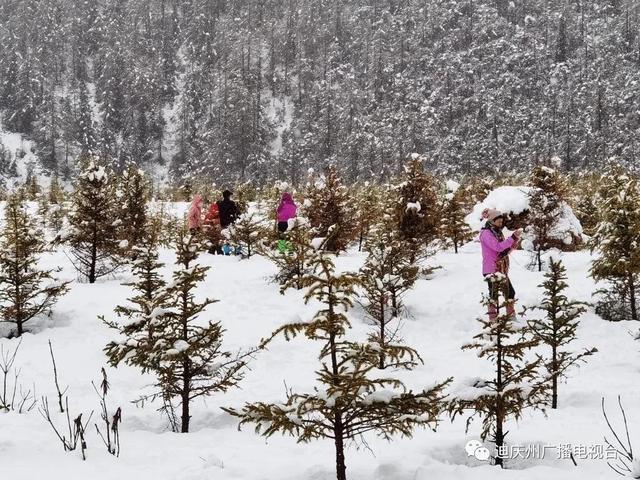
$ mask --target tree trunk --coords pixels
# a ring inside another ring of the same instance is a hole
[[[560,339],[558,337],[558,323],[557,312],[554,311],[551,320],[552,320],[553,330],[552,356],[551,360],[552,362],[551,366],[552,370],[552,409],[557,409],[557,400],[558,396],[557,392],[558,388],[559,367],[558,358],[558,353],[557,348],[560,343]]]
[[[557,392],[558,386],[558,375],[557,370],[558,372],[557,355],[557,350],[554,344],[552,347],[552,366],[551,364],[552,370],[552,406],[551,404],[552,409],[557,409],[557,402],[558,396]]]
[[[186,353],[183,353],[182,368],[182,380],[181,401],[181,407],[182,411],[181,420],[181,433],[189,433],[190,414],[189,410],[191,378],[192,376],[190,369],[190,360]],[[181,302],[182,316],[181,320],[182,326],[182,340],[188,342],[188,331],[189,319],[188,315],[189,307],[189,301],[188,290],[183,290]],[[189,268],[188,263],[184,268]]]
[[[190,378],[189,363],[187,359],[183,366],[183,373],[182,377],[183,386],[181,394],[181,408],[182,412],[181,417],[181,433],[188,433],[189,431],[190,416],[189,405],[189,390]]]
[[[392,308],[392,315],[395,319],[399,316],[398,301],[397,297],[397,293],[394,288],[391,292]]]
[[[504,442],[504,436],[503,427],[504,413],[502,391],[503,391],[502,378],[502,361],[503,349],[501,342],[500,334],[498,332],[497,339],[496,377],[496,389],[498,394],[496,397],[496,419],[495,442],[498,451],[499,453]],[[503,466],[503,460],[500,456],[496,456],[495,463],[496,465]],[[499,305],[497,308],[497,318],[499,322],[500,316]]]
[[[344,452],[343,436],[342,438],[343,431],[342,420],[340,414],[336,413],[334,421],[335,421],[335,430],[334,428],[335,436],[336,460],[336,476],[337,480],[346,480],[346,468]]]
[[[381,354],[380,352],[379,366],[380,370],[385,368],[385,362],[386,358],[384,353],[385,335],[385,300],[386,300],[384,296],[382,296],[380,302],[380,346],[382,349]]]
[[[93,235],[91,247],[91,255],[89,277],[89,283],[94,284],[96,280],[96,275],[97,253],[97,233],[95,224],[93,230]]]
[[[537,251],[537,255],[538,271],[541,272],[542,270],[541,252],[541,248],[539,247]]]
[[[628,278],[629,289],[630,297],[631,315],[633,320],[638,320],[637,310],[636,306],[635,289],[633,274],[629,273]]]

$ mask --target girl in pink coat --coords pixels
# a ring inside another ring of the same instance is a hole
[[[281,201],[277,209],[277,213],[278,231],[282,233],[286,232],[288,228],[288,224],[289,220],[296,217],[297,208],[290,193],[286,192],[282,194]]]
[[[489,318],[495,318],[497,314],[496,306],[498,299],[498,286],[494,280],[492,275],[499,272],[506,276],[507,282],[505,296],[507,301],[507,313],[511,315],[515,314],[514,300],[515,296],[515,291],[508,276],[509,268],[509,254],[517,247],[520,240],[521,230],[517,230],[506,240],[503,233],[504,216],[499,210],[487,208],[482,213],[482,218],[486,219],[486,223],[482,229],[479,237],[482,251],[482,272],[488,282],[491,303],[489,309]]]
[[[201,229],[202,225],[202,214],[203,200],[200,194],[196,194],[193,199],[190,206],[187,217],[188,227],[192,233]]]

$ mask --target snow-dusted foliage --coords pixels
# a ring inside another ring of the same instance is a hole
[[[303,212],[318,235],[326,239],[323,247],[333,251],[343,251],[356,239],[358,233],[357,212],[350,190],[345,186],[336,169],[330,166],[324,174],[316,177],[313,173],[310,177],[306,193],[306,201],[304,205]]]
[[[466,222],[474,231],[478,231],[482,228],[483,222],[481,214],[485,208],[494,208],[508,215],[513,222],[514,227],[526,227],[530,225],[531,213],[531,200],[535,192],[535,188],[530,186],[502,186],[496,188],[489,193],[483,201],[474,205],[472,211],[465,218]],[[546,234],[550,239],[555,240],[554,244],[564,249],[568,248],[572,249],[583,242],[583,233],[582,226],[569,205],[564,201],[559,201],[552,224]],[[527,250],[534,250],[537,240],[534,230],[525,228],[522,238],[522,246]]]
[[[188,432],[191,418],[190,405],[193,400],[235,387],[242,377],[252,351],[232,353],[223,349],[222,343],[224,330],[220,322],[198,323],[199,318],[215,300],[208,298],[201,301],[196,301],[195,290],[198,284],[204,280],[208,267],[197,264],[197,252],[202,249],[196,244],[197,237],[182,231],[176,242],[177,268],[173,273],[171,282],[165,286],[157,276],[158,265],[152,248],[146,252],[145,259],[140,261],[137,268],[138,282],[133,286],[140,295],[130,299],[138,307],[119,307],[115,312],[130,319],[123,324],[109,321],[108,325],[119,330],[124,337],[107,345],[106,350],[112,364],[117,365],[121,360],[156,376],[154,392],[144,396],[141,400],[158,400],[162,402],[161,410],[165,413],[174,431]],[[179,407],[179,416],[175,410]]]
[[[239,216],[235,222],[228,227],[228,235],[230,240],[241,249],[241,254],[243,258],[249,258],[255,253],[257,248],[264,242],[270,227],[270,223],[264,220],[261,214],[257,212],[245,212]]]
[[[26,331],[27,323],[39,316],[47,315],[60,297],[68,291],[68,283],[57,280],[54,270],[44,269],[39,266],[40,259],[48,250],[48,246],[43,237],[43,231],[38,228],[34,220],[28,212],[20,194],[15,194],[8,201],[5,208],[4,227],[0,233],[0,336],[20,336]]]
[[[70,172],[77,156],[98,155],[118,170],[131,163],[183,178],[207,176],[220,183],[239,178],[259,180],[276,177],[301,185],[306,169],[333,162],[348,180],[389,178],[401,172],[403,163],[412,151],[429,155],[429,169],[461,173],[522,170],[541,160],[554,160],[563,170],[607,164],[610,154],[633,166],[636,155],[634,143],[639,127],[633,101],[640,89],[635,79],[639,40],[634,4],[617,0],[605,2],[487,1],[449,3],[332,1],[323,0],[223,2],[219,1],[169,2],[42,0],[33,9],[28,2],[6,3],[0,11],[0,106],[2,122],[0,176],[23,175],[30,161],[48,171]]]
[[[419,271],[418,265],[410,259],[411,251],[407,243],[401,240],[388,221],[375,229],[366,244],[367,258],[360,272],[362,292],[361,296],[364,310],[374,323],[374,327],[369,337],[369,341],[379,351],[379,369],[401,367],[412,368],[419,359],[415,351],[402,344],[402,339],[399,329],[402,315],[405,311],[404,296],[415,284]],[[403,360],[399,365],[389,364],[387,357],[398,357],[397,352],[391,355],[387,354],[387,349],[407,349],[407,360]]]
[[[546,401],[547,385],[539,379],[538,370],[541,363],[540,359],[529,359],[526,354],[539,342],[526,331],[526,324],[516,317],[513,307],[513,300],[509,300],[505,294],[506,278],[502,273],[495,273],[486,280],[493,283],[494,296],[485,298],[483,305],[487,306],[490,313],[487,317],[478,318],[482,330],[474,336],[473,341],[464,345],[462,349],[475,349],[479,358],[487,359],[492,364],[491,375],[486,378],[477,378],[467,382],[458,397],[457,413],[462,413],[468,408],[470,412],[470,420],[477,416],[482,420],[481,439],[489,438],[499,450],[505,442],[508,420],[519,420],[526,408],[543,408]],[[495,464],[502,465],[505,460],[498,455],[495,459]]]
[[[336,274],[334,263],[326,253],[319,250],[311,261],[311,273],[303,278],[304,286],[308,288],[304,301],[317,300],[321,307],[311,321],[303,321],[282,325],[264,344],[282,333],[288,341],[299,335],[320,343],[320,367],[316,373],[319,384],[312,393],[296,393],[288,390],[286,401],[281,403],[248,403],[240,409],[226,408],[229,413],[240,418],[241,424],[255,424],[257,432],[268,437],[276,433],[288,434],[297,437],[300,442],[322,439],[333,439],[335,444],[336,479],[346,480],[345,448],[348,441],[356,439],[366,432],[372,431],[386,438],[396,435],[410,436],[414,427],[435,427],[440,413],[445,405],[443,391],[451,379],[419,392],[412,392],[398,379],[391,375],[384,377],[375,374],[382,348],[390,365],[401,365],[407,360],[412,361],[417,355],[413,349],[381,344],[358,343],[347,339],[346,332],[351,325],[345,312],[351,308],[358,280],[356,275],[349,273]]]
[[[601,200],[600,206],[600,219],[590,243],[591,249],[599,253],[592,263],[591,274],[596,280],[607,282],[602,290],[598,305],[598,311],[608,320],[638,319],[637,290],[640,277],[640,199],[640,193],[637,179],[621,169],[614,167],[605,174],[598,196]]]
[[[585,361],[586,357],[598,351],[594,348],[586,348],[579,352],[570,352],[568,345],[576,339],[580,318],[586,311],[585,304],[568,299],[565,291],[568,287],[566,269],[560,260],[552,257],[550,261],[549,270],[545,275],[545,279],[541,286],[544,290],[542,301],[533,308],[543,313],[543,317],[529,321],[529,326],[533,334],[547,349],[544,364],[547,371],[547,378],[551,385],[551,407],[555,409],[558,405],[558,386],[559,380],[566,377],[569,369]]]
[[[71,228],[65,232],[61,240],[70,246],[70,258],[78,273],[90,283],[95,283],[97,279],[113,273],[119,266],[121,262],[121,252],[118,231],[122,223],[118,216],[114,182],[110,182],[104,167],[90,163],[86,169],[76,182],[70,219]]]

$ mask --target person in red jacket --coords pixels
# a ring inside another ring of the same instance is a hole
[[[210,206],[208,211],[205,217],[205,224],[211,226],[216,225],[220,225],[219,212],[218,204],[214,201]]]
[[[220,245],[222,239],[221,234],[219,211],[218,204],[214,201],[210,206],[205,217],[204,224],[207,234],[208,239],[212,246],[209,249],[209,253],[214,254],[221,254],[222,252]]]

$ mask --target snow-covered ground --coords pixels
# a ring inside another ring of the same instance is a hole
[[[172,433],[153,403],[140,408],[130,403],[143,393],[151,378],[130,367],[107,368],[111,385],[109,408],[123,407],[120,458],[109,456],[92,426],[87,430],[88,458],[83,462],[78,451],[66,452],[38,412],[0,414],[0,479],[161,479],[324,480],[335,478],[333,445],[329,440],[297,445],[295,438],[275,436],[267,440],[254,434],[250,426],[238,432],[236,420],[220,410],[221,406],[240,406],[246,401],[275,401],[284,399],[285,386],[299,392],[313,388],[319,345],[299,337],[290,342],[278,339],[256,357],[240,388],[193,404],[191,434]],[[622,395],[636,448],[640,448],[640,345],[628,332],[639,330],[637,322],[608,323],[590,311],[583,317],[574,348],[595,347],[600,351],[580,368],[571,372],[568,383],[560,385],[559,410],[546,412],[527,412],[519,423],[510,422],[507,440],[513,445],[586,446],[602,445],[606,427],[599,404],[603,395],[608,401],[610,416],[620,425],[615,396]],[[21,370],[20,382],[27,388],[35,386],[39,398],[44,395],[55,405],[55,391],[47,341],[52,341],[62,388],[67,386],[71,415],[95,413],[92,422],[99,419],[99,402],[90,381],[100,382],[100,367],[105,366],[104,345],[116,335],[99,321],[98,315],[111,316],[114,307],[125,300],[130,290],[120,284],[132,278],[127,273],[94,285],[78,283],[63,252],[57,252],[45,258],[47,266],[63,265],[62,277],[74,281],[71,291],[59,303],[52,318],[38,324],[37,333],[25,333],[16,363]],[[454,391],[466,378],[488,374],[491,365],[473,352],[460,349],[480,329],[476,317],[483,312],[479,300],[485,286],[481,277],[479,245],[471,242],[457,255],[441,251],[431,263],[442,266],[429,280],[421,279],[407,298],[409,313],[402,326],[403,337],[420,352],[426,364],[400,376],[414,389],[454,375]],[[557,459],[557,449],[546,449],[546,459],[520,459],[507,461],[508,469],[500,470],[465,454],[465,443],[479,434],[480,422],[474,420],[467,435],[464,416],[451,421],[445,416],[437,432],[417,430],[413,439],[397,439],[390,443],[371,436],[366,438],[368,448],[351,444],[347,454],[347,476],[353,480],[546,479],[593,479],[618,478],[602,459],[577,459],[577,467],[568,459]],[[279,295],[278,285],[268,282],[276,267],[260,256],[247,260],[203,254],[202,263],[213,266],[200,293],[220,299],[207,310],[208,317],[221,320],[227,330],[226,341],[230,349],[252,346],[282,323],[312,315],[315,306],[304,306],[301,291]],[[587,251],[562,255],[569,272],[570,297],[588,302],[595,287],[587,275],[590,259]],[[515,252],[512,263],[512,277],[521,305],[537,302],[542,274],[526,270],[527,252]],[[358,307],[351,312],[354,338],[364,339],[370,328]],[[355,251],[337,258],[340,270],[358,269],[365,257]],[[168,275],[173,259],[171,251],[162,251]],[[1,339],[5,349],[16,345],[18,340]],[[59,426],[63,416],[56,416]]]

